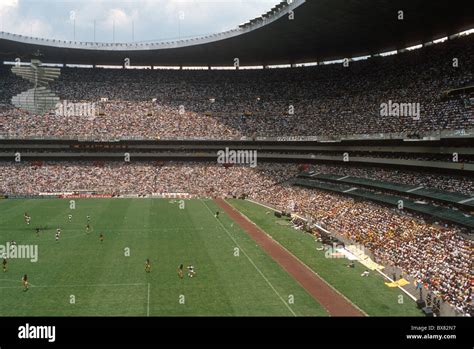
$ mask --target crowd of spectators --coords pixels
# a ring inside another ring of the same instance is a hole
[[[298,68],[230,71],[224,70],[159,70],[63,68],[59,80],[52,83],[50,87],[61,99],[73,103],[96,103],[96,115],[63,116],[52,113],[44,115],[32,115],[14,108],[9,103],[11,97],[30,88],[27,82],[11,73],[8,66],[0,67],[0,103],[6,104],[0,110],[0,135],[21,136],[59,136],[109,138],[133,136],[149,138],[164,137],[189,137],[232,138],[246,136],[331,136],[335,135],[397,132],[420,133],[430,131],[474,128],[474,98],[472,92],[446,95],[446,90],[473,85],[474,35],[416,50],[387,57],[373,57],[365,61],[351,62],[348,68],[340,64]],[[420,104],[420,118],[415,115],[381,116],[381,105],[391,102]],[[457,66],[453,66],[453,57],[458,60]],[[102,97],[109,101],[101,102]]]
[[[296,164],[262,163],[256,168],[240,166],[226,166],[205,162],[159,162],[155,161],[126,163],[110,162],[53,162],[0,163],[0,192],[8,194],[37,194],[43,192],[93,191],[98,193],[121,194],[145,194],[186,193],[196,197],[245,196],[274,206],[284,211],[296,213],[365,246],[375,257],[376,261],[401,268],[406,274],[421,280],[444,299],[465,313],[472,313],[471,296],[473,241],[461,237],[459,228],[429,224],[419,217],[370,202],[354,200],[345,196],[318,190],[293,186],[287,181],[300,171]],[[410,175],[400,174],[402,179],[411,180]],[[335,169],[324,168],[333,173]]]
[[[373,254],[375,262],[396,267],[402,270],[403,274],[419,281],[444,300],[452,305],[461,313],[474,315],[472,304],[472,266],[474,242],[463,237],[457,228],[429,224],[419,217],[370,202],[354,200],[345,196],[313,189],[309,189],[286,185],[279,185],[253,194],[251,198],[273,205],[283,211],[295,212],[310,221],[317,222],[330,231],[335,232],[363,246]]]
[[[343,166],[319,164],[312,166],[311,170],[317,173],[339,175],[342,177],[347,176],[358,177],[377,180],[398,183],[414,185],[450,192],[458,192],[467,195],[474,195],[474,179],[469,177],[461,176],[455,176],[451,174],[442,174],[427,172],[412,171],[405,169],[387,169],[376,167],[371,167],[365,166],[361,167],[353,166]]]
[[[43,192],[64,192],[88,190],[100,193],[117,194],[189,193],[195,196],[207,197],[218,196],[239,196],[257,191],[266,186],[271,186],[285,178],[280,178],[280,174],[287,175],[287,179],[296,175],[298,170],[295,165],[281,164],[259,164],[258,171],[251,171],[249,167],[237,166],[226,167],[219,166],[215,163],[183,162],[162,162],[158,161],[125,163],[125,162],[80,161],[56,162],[52,161],[40,162],[25,162],[20,163],[0,162],[0,192],[12,194],[37,194]],[[244,177],[245,183],[241,185]]]

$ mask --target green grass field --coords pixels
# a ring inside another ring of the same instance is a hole
[[[272,211],[266,208],[248,201],[231,199],[227,201],[260,227],[294,255],[315,271],[319,275],[370,316],[423,316],[422,312],[416,307],[416,303],[397,288],[388,288],[384,283],[383,277],[374,271],[367,277],[362,278],[360,274],[366,268],[357,262],[355,269],[347,268],[348,259],[331,259],[325,258],[324,251],[316,251],[321,245],[311,235],[297,231],[290,226],[282,224],[282,219],[274,216]]]
[[[180,208],[178,202],[162,199],[76,199],[76,210],[69,209],[69,200],[0,200],[0,245],[15,239],[18,245],[33,244],[38,246],[39,255],[36,263],[23,259],[9,259],[7,272],[0,272],[0,316],[204,316],[208,315],[227,316],[328,316],[325,310],[222,212],[219,221],[212,214],[218,209],[211,200],[186,200],[184,209]],[[177,274],[177,268],[180,263],[195,265],[197,277],[180,279]],[[27,273],[32,287],[24,293],[20,278]],[[143,270],[146,258],[151,259],[152,271],[148,274]],[[86,234],[86,215],[91,215],[92,232]],[[25,211],[33,218],[28,227],[22,217]],[[63,231],[58,243],[54,237],[57,227]],[[35,232],[35,227],[43,228],[38,238]],[[99,240],[100,232],[106,237],[102,244]],[[74,215],[71,222],[66,217],[70,214]],[[235,248],[239,248],[237,257]]]
[[[68,200],[0,200],[0,246],[14,240],[19,245],[37,245],[39,254],[37,263],[26,259],[9,259],[8,271],[0,274],[0,316],[7,316],[242,316],[328,316],[327,312],[295,281],[255,244],[253,240],[222,212],[218,221],[214,216],[217,207],[212,200],[184,200],[184,208],[180,208],[180,202],[166,199],[76,199],[76,208],[71,211]],[[400,290],[386,287],[381,276],[373,272],[367,279],[359,276],[364,267],[357,263],[355,270],[346,267],[347,259],[326,259],[311,235],[296,231],[261,206],[243,200],[228,200],[232,204],[370,316],[422,316],[414,302],[405,295],[399,304]],[[177,268],[180,263],[194,265],[197,273],[196,278],[178,278]],[[31,287],[24,293],[21,278],[24,274],[28,274]],[[148,274],[143,270],[146,258],[151,259],[152,271]],[[86,215],[91,215],[91,233],[86,232]],[[24,222],[23,213],[28,212],[32,219],[30,226]],[[59,242],[55,242],[55,232],[58,227],[63,231]],[[101,232],[106,237],[102,244],[98,239]],[[36,236],[35,227],[41,227],[40,237]],[[69,213],[73,215],[72,221],[67,220]]]

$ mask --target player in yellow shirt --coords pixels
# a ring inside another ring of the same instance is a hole
[[[148,273],[152,272],[151,271],[151,264],[149,259],[147,259],[145,263],[145,271]]]
[[[29,286],[27,274],[25,274],[22,278],[22,282],[24,286],[24,291],[27,291],[29,288]]]

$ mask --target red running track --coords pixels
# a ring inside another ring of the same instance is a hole
[[[292,254],[234,208],[223,199],[215,199],[216,204],[228,214],[247,234],[251,236],[262,249],[270,256],[289,274],[319,303],[326,309],[331,316],[364,316],[364,314],[353,304],[343,296],[332,288],[321,278]]]

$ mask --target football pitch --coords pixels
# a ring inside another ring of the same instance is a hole
[[[37,261],[27,258],[8,258],[7,271],[0,274],[0,316],[305,316],[329,316],[327,310],[275,261],[212,200],[204,199],[185,200],[155,199],[74,199],[75,208],[71,209],[69,199],[0,200],[0,246],[6,249],[13,240],[18,246],[37,246]],[[400,290],[386,287],[383,278],[374,272],[367,278],[359,277],[363,266],[356,262],[356,269],[347,268],[345,259],[327,259],[312,236],[295,230],[283,220],[274,216],[268,209],[247,201],[229,200],[232,205],[254,222],[278,243],[304,263],[365,314],[372,316],[422,316],[412,300],[404,296]],[[25,292],[20,278],[26,273],[31,287]],[[194,266],[196,274],[192,279],[187,272],[187,265]],[[149,258],[152,272],[145,272],[145,262]],[[183,263],[184,269],[183,279],[178,276],[178,268]],[[28,226],[23,218],[26,211],[32,218]],[[55,238],[56,228],[62,229],[58,242]],[[87,216],[91,216],[89,233],[86,228]],[[218,220],[215,216],[216,211],[220,212]],[[40,228],[39,236],[35,228]]]
[[[0,316],[320,316],[327,316],[325,309],[316,301],[222,211],[218,220],[213,215],[219,209],[212,200],[126,199],[75,199],[75,209],[70,209],[70,200],[63,199],[0,200],[0,244],[5,246],[13,240],[19,245],[35,245],[38,249],[37,262],[24,258],[9,258],[7,272],[0,273]],[[24,292],[21,277],[28,274],[30,289]],[[187,265],[194,265],[196,275],[192,278],[187,275]],[[177,276],[180,263],[184,265],[184,278]],[[151,273],[145,272],[145,262],[149,258],[151,263]],[[31,223],[27,226],[23,216],[26,211],[31,217]],[[61,229],[60,241],[54,240],[57,227]],[[88,214],[91,218],[89,234],[86,230]],[[102,243],[99,238],[101,233],[105,237]],[[35,232],[40,227],[39,237]]]

